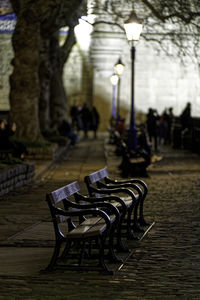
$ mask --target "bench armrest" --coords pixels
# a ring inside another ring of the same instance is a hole
[[[148,188],[146,183],[143,180],[139,179],[135,179],[131,178],[133,179],[123,180],[119,180],[113,179],[109,177],[105,177],[104,179],[106,183],[117,184],[129,183],[138,184],[142,186],[144,190],[145,196],[148,191]]]
[[[107,230],[109,230],[111,226],[111,222],[110,218],[107,213],[101,210],[97,209],[79,209],[71,211],[65,211],[60,208],[55,207],[54,210],[55,215],[63,216],[65,217],[82,216],[90,215],[94,216],[98,216],[102,217],[105,221],[106,222]]]
[[[81,193],[76,193],[75,196],[76,202],[83,201],[91,203],[100,203],[104,205],[105,203],[110,201],[114,201],[119,202],[122,207],[122,209],[125,213],[127,209],[125,202],[124,201],[124,200],[119,197],[110,195],[109,197],[109,195],[98,197],[90,197],[79,194]],[[107,204],[111,205],[119,212],[117,208],[110,203]],[[113,208],[112,209],[113,211]]]
[[[111,189],[105,188],[98,189],[100,188],[96,188],[90,185],[90,188],[92,192],[99,194],[108,194],[108,195],[121,193],[125,193],[131,196],[131,198],[135,201],[137,201],[137,198],[133,191],[132,191],[129,189],[121,187],[122,188],[115,188]]]
[[[105,188],[112,189],[124,187],[125,188],[131,188],[135,189],[138,193],[140,199],[142,199],[143,195],[143,193],[140,187],[135,184],[131,183],[127,183],[113,184],[107,184],[99,181],[98,183],[97,181],[97,186],[100,188]]]
[[[118,224],[120,216],[119,211],[119,210],[110,203],[104,202],[103,203],[101,198],[98,199],[100,200],[99,202],[95,202],[93,201],[91,204],[82,204],[73,202],[67,199],[64,200],[64,206],[66,210],[70,208],[70,207],[73,208],[81,210],[88,209],[101,208],[101,209],[105,208],[109,210],[112,214],[114,214],[116,218],[116,221]],[[83,196],[81,200],[83,200],[87,202],[88,197]],[[94,201],[94,197],[93,199]]]

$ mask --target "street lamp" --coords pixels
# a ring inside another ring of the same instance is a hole
[[[113,87],[112,100],[112,117],[115,118],[116,118],[116,91],[119,78],[119,76],[115,73],[113,73],[110,78],[111,83]]]
[[[131,59],[132,67],[131,88],[131,111],[130,124],[128,136],[128,146],[129,150],[136,150],[137,148],[137,132],[135,124],[134,102],[134,73],[135,53],[135,43],[139,40],[142,29],[142,20],[137,17],[136,12],[132,11],[128,20],[124,22],[124,27],[128,41],[130,42],[131,48]]]
[[[120,78],[124,71],[124,69],[125,65],[122,62],[120,58],[119,59],[115,65],[114,68],[115,72],[118,76],[118,83],[117,98],[117,119],[119,119],[120,115],[120,86],[121,78]]]

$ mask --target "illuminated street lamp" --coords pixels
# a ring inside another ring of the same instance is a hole
[[[110,78],[111,83],[113,87],[112,100],[112,117],[116,118],[116,91],[119,78],[119,76],[115,73],[113,73]]]
[[[120,58],[119,58],[118,62],[115,64],[114,68],[115,72],[118,76],[118,82],[117,97],[117,118],[119,118],[120,114],[120,86],[121,78],[120,78],[124,71],[124,68],[125,66],[122,62]]]
[[[131,61],[132,65],[131,92],[131,111],[130,124],[128,138],[128,146],[129,150],[133,150],[132,149],[136,150],[137,148],[137,130],[135,124],[134,99],[135,101],[134,92],[135,92],[134,85],[134,73],[135,53],[135,44],[138,40],[139,42],[140,35],[142,31],[142,20],[138,18],[135,12],[133,11],[130,16],[128,20],[124,22],[124,26],[127,38],[130,43],[131,47]]]

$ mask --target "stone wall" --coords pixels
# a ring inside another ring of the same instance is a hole
[[[15,189],[23,186],[29,183],[33,180],[35,173],[34,174],[35,166],[32,162],[27,164],[23,164],[15,166],[9,168],[4,171],[0,170],[0,196],[4,195]]]
[[[168,56],[152,43],[146,42],[141,38],[136,47],[135,74],[135,102],[136,120],[140,123],[145,122],[145,117],[149,107],[157,108],[159,115],[163,112],[165,108],[173,107],[175,115],[179,115],[185,106],[186,102],[190,101],[192,104],[192,116],[196,117],[200,117],[200,87],[199,83],[200,79],[198,67],[188,58],[184,63],[178,58]],[[129,114],[131,98],[131,89],[130,85],[131,77],[131,69],[130,48],[123,32],[117,29],[104,24],[99,24],[94,26],[91,36],[91,42],[88,54],[93,67],[93,103],[97,108],[101,117],[100,130],[106,130],[111,116],[112,100],[112,86],[110,82],[110,77],[113,72],[113,67],[120,56],[125,66],[124,73],[121,78],[120,93],[120,114],[127,119],[127,124],[129,121]],[[86,85],[90,85],[91,81],[82,81],[83,76],[85,76],[82,68],[83,64],[83,59],[75,47],[67,64],[65,76],[66,89],[70,102],[75,100],[79,104],[83,103],[83,99],[88,99],[83,92]],[[72,76],[73,80],[69,81]]]

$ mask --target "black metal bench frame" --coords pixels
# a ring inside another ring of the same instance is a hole
[[[109,178],[109,173],[107,168],[106,167],[100,170],[102,177],[102,178],[106,184],[106,186],[104,187],[111,188],[118,186],[132,188],[136,189],[136,190],[139,194],[140,197],[138,202],[139,208],[139,212],[135,211],[135,213],[139,213],[139,217],[138,218],[136,214],[134,218],[138,220],[136,221],[142,226],[147,226],[150,224],[145,220],[144,215],[144,202],[146,198],[148,191],[148,187],[146,183],[142,180],[137,178],[130,178],[126,180],[124,179],[114,179],[110,177]],[[137,188],[139,187],[140,189]]]
[[[46,270],[49,271],[58,268],[70,268],[87,269],[92,270],[93,269],[98,270],[97,266],[83,266],[82,263],[84,257],[86,246],[87,245],[89,252],[88,260],[91,256],[91,243],[93,240],[98,247],[98,259],[99,263],[98,266],[108,274],[113,274],[113,271],[109,269],[105,261],[105,255],[104,251],[106,247],[106,242],[108,239],[108,246],[109,250],[108,255],[109,259],[113,262],[119,261],[116,255],[115,255],[113,242],[114,232],[119,222],[119,211],[111,204],[103,201],[90,204],[78,204],[68,199],[72,196],[81,197],[79,183],[76,181],[58,189],[46,195],[46,200],[48,204],[50,211],[54,228],[55,236],[55,245],[53,254],[50,262]],[[66,260],[72,247],[74,242],[78,242],[82,245],[77,267],[73,265],[59,264],[59,262],[67,261]],[[64,234],[59,224],[65,222],[67,222],[66,226],[67,230]],[[78,218],[78,224],[75,225],[74,221],[74,217]],[[61,247],[64,243],[64,249],[61,253]],[[83,198],[87,201],[87,196]],[[63,208],[59,207],[61,203]]]
[[[143,198],[144,194],[139,186],[135,183],[125,182],[120,184],[120,183],[109,178],[107,168],[105,168],[98,171],[92,173],[84,177],[85,182],[90,196],[95,196],[98,194],[103,195],[107,194],[111,195],[116,194],[118,195],[122,193],[127,196],[121,198],[125,203],[127,207],[126,227],[127,231],[128,238],[133,239],[138,239],[134,232],[135,231],[144,232],[144,230],[138,222],[137,213],[138,207]],[[113,183],[106,183],[106,179],[107,181],[111,180]],[[138,193],[136,195],[133,190],[134,190]],[[146,223],[143,217],[143,221],[146,225]],[[105,179],[105,183],[101,181]],[[141,210],[143,205],[141,204]]]

